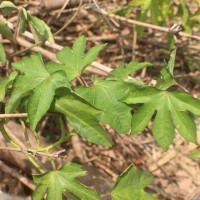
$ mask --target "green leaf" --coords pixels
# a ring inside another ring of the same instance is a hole
[[[14,80],[16,77],[18,73],[14,71],[15,72],[12,72],[9,76],[5,77],[0,77],[0,102],[4,99],[6,92],[9,86]]]
[[[186,92],[180,91],[175,91],[174,93],[173,91],[171,98],[174,103],[177,107],[179,111],[189,111],[193,113],[195,115],[200,116],[200,101],[192,96],[193,95]]]
[[[157,106],[153,103],[148,103],[150,104],[145,104],[142,106],[140,108],[133,116],[132,122],[132,126],[131,130],[132,134],[143,131],[148,124],[152,117],[155,111],[156,107]]]
[[[10,39],[12,39],[13,35],[11,30],[5,22],[1,22],[0,20],[0,33],[1,35]]]
[[[35,130],[36,127],[41,118],[48,110],[49,109],[54,97],[56,88],[60,88],[66,86],[65,81],[66,83],[66,77],[64,73],[62,72],[57,72],[53,74],[34,89],[34,91],[29,100],[28,105],[28,114],[32,130]]]
[[[185,1],[184,0],[180,0],[180,7],[182,12],[181,19],[182,24],[186,30],[186,32],[190,33],[192,32],[193,24],[192,19],[191,21],[192,17],[191,14]]]
[[[75,95],[64,95],[66,96],[60,98],[55,101],[55,110],[65,115],[70,124],[77,133],[87,140],[96,144],[107,146],[111,146],[111,142],[107,134],[98,122],[95,116],[100,113],[100,112],[84,102],[84,100],[81,100],[78,96],[74,94]]]
[[[37,183],[37,187],[33,193],[33,200],[42,200],[45,194],[47,195],[46,198],[48,200],[61,200],[62,198],[62,194],[66,191],[71,193],[83,200],[102,200],[96,192],[92,189],[87,187],[76,180],[77,177],[84,176],[86,175],[86,172],[82,170],[80,165],[68,163],[65,163],[61,168],[55,171],[52,171],[41,174],[35,175],[33,177],[35,183]]]
[[[114,81],[105,81],[96,79],[93,87],[80,87],[76,89],[76,92],[82,97],[92,104],[95,107],[99,109],[104,111],[104,113],[100,115],[97,116],[98,120],[102,121],[105,123],[109,124],[120,133],[127,133],[130,131],[131,117],[131,107],[119,101],[126,96],[130,91],[135,89],[135,87],[130,84],[122,82]]]
[[[17,108],[21,101],[24,97],[29,96],[28,107],[28,115],[30,123],[32,130],[35,130],[37,124],[41,117],[46,113],[50,106],[52,101],[55,94],[55,89],[63,87],[70,88],[69,83],[64,72],[60,71],[50,74],[45,67],[40,54],[39,53],[28,57],[24,57],[22,60],[12,63],[13,67],[21,73],[16,79],[15,83],[14,81],[12,92],[10,97],[6,104],[6,113],[10,113]]]
[[[167,37],[168,48],[171,50],[175,48],[175,41],[174,34],[173,36],[170,32],[169,34],[168,32]]]
[[[130,62],[126,67],[125,64],[122,62],[120,65],[120,66],[110,72],[119,80],[120,80],[124,81],[127,78],[129,74],[145,67],[149,67],[153,65],[152,64],[147,62],[140,63],[135,61]]]
[[[49,27],[47,26],[45,22],[34,16],[32,16],[28,13],[27,12],[27,17],[30,28],[36,42],[37,43],[46,41],[46,40],[50,42],[50,43],[54,43],[53,35],[52,34]]]
[[[134,133],[141,131],[147,126],[153,115],[157,111],[153,124],[153,130],[152,128],[153,135],[157,143],[166,151],[168,147],[172,142],[174,137],[174,132],[173,123],[177,129],[184,138],[196,144],[197,138],[195,123],[188,113],[189,111],[195,115],[200,116],[200,100],[196,99],[192,95],[182,91],[172,91],[172,92],[160,90],[152,87],[149,87],[138,90],[136,90],[128,95],[123,102],[130,104],[143,104],[139,110],[133,115],[132,123],[132,127],[131,131]]]
[[[170,73],[172,74],[170,75],[173,75],[175,63],[176,53],[176,49],[175,49],[171,52],[170,56],[170,60],[168,61],[167,68],[168,68]]]
[[[160,144],[165,151],[167,150],[169,145],[173,142],[174,136],[174,128],[172,118],[169,111],[168,106],[167,98],[166,98],[163,96],[162,104],[158,105],[157,109],[157,113],[155,118],[154,121],[152,129],[153,133],[153,136],[157,143]],[[162,134],[159,133],[162,131]]]
[[[156,198],[150,195],[144,191],[144,188],[149,185],[152,181],[152,176],[149,175],[137,169],[131,164],[118,178],[115,184],[112,192],[112,196],[113,200],[138,200],[156,200]]]
[[[184,112],[178,111],[175,109],[173,109],[171,110],[173,121],[177,129],[180,133],[185,139],[194,143],[197,143],[196,138],[197,138],[196,127],[194,120],[189,114]]]
[[[190,154],[189,157],[197,159],[200,159],[200,148]]]
[[[18,11],[18,9],[12,2],[8,1],[2,1],[2,3],[0,5],[0,9],[2,9],[4,14],[8,15],[12,14],[13,11]]]
[[[96,58],[101,49],[105,46],[105,44],[99,45],[91,48],[86,55],[84,55],[86,40],[84,36],[80,36],[75,42],[72,48],[72,49],[68,47],[64,47],[62,50],[57,53],[57,57],[59,61],[65,65],[64,69],[70,81],[71,80],[72,80],[81,74],[85,68],[91,64]]]
[[[2,43],[0,41],[0,62],[6,62],[6,54]]]
[[[27,25],[27,12],[23,7],[22,10],[20,12],[19,20],[19,24],[17,28],[17,36],[25,32]]]
[[[176,49],[174,50],[173,50],[170,56],[170,60],[169,60],[167,65],[162,69],[160,73],[161,73],[160,77],[158,78],[156,86],[158,89],[165,90],[172,86],[173,84],[174,86],[175,81],[173,77],[174,64],[175,64]]]

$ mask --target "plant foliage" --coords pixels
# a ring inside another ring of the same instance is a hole
[[[149,185],[152,181],[152,176],[149,175],[137,169],[131,164],[118,178],[116,182],[112,191],[112,194],[113,200],[138,200],[156,200],[156,198],[150,195],[144,191],[144,188]]]
[[[82,170],[80,165],[75,164],[71,163],[65,163],[61,168],[55,171],[52,171],[41,174],[35,175],[34,174],[33,178],[37,186],[33,194],[33,199],[36,200],[42,200],[44,197],[45,193],[47,194],[46,199],[49,200],[61,200],[62,198],[62,193],[67,192],[69,192],[82,199],[83,200],[102,200],[94,190],[89,188],[78,182],[75,178],[86,175],[86,173]]]
[[[143,131],[152,119],[153,123],[152,130],[153,136],[158,144],[166,151],[174,138],[174,128],[176,128],[185,139],[196,144],[197,139],[196,126],[193,118],[200,116],[200,100],[196,99],[189,93],[181,89],[177,89],[178,84],[174,78],[173,74],[175,63],[176,49],[172,51],[169,61],[162,69],[158,78],[155,86],[149,86],[145,83],[130,76],[132,73],[145,67],[152,67],[152,64],[147,62],[139,63],[134,61],[128,64],[122,63],[117,68],[112,71],[110,76],[103,80],[95,78],[93,86],[84,86],[74,87],[73,80],[80,77],[84,71],[95,59],[105,44],[94,46],[85,54],[86,42],[86,38],[82,35],[74,43],[72,47],[65,47],[56,54],[57,58],[59,62],[52,62],[45,64],[42,59],[40,53],[24,57],[22,59],[12,63],[13,71],[10,75],[0,78],[0,93],[1,113],[5,105],[5,113],[22,112],[28,112],[28,118],[27,122],[36,135],[37,127],[43,116],[48,112],[54,112],[58,115],[61,131],[61,136],[60,140],[49,146],[44,148],[38,146],[38,151],[48,151],[53,147],[57,146],[71,137],[75,131],[86,140],[99,145],[112,146],[112,141],[102,126],[103,123],[111,126],[118,132],[122,134],[133,134]],[[47,200],[61,200],[63,194],[75,198],[76,197],[85,200],[98,200],[102,199],[94,190],[87,187],[78,182],[76,178],[87,175],[78,164],[66,163],[61,168],[34,175],[34,181],[38,184],[33,194],[33,200],[42,200],[46,194]],[[154,200],[155,198],[144,192],[144,188],[152,182],[152,177],[130,165],[118,178],[114,186],[112,193],[113,200],[142,200]],[[41,20],[36,17],[31,15],[23,8],[19,9],[9,1],[4,1],[0,4],[0,8],[7,16],[18,11],[19,22],[14,35],[23,34],[28,24],[37,43],[48,41],[53,43],[54,41],[50,28]],[[143,9],[140,14],[140,19],[145,20],[148,10],[151,9],[151,20],[157,24],[164,23],[165,17],[170,11],[170,2],[167,0],[163,1],[159,4],[158,0],[138,1],[132,1],[133,6],[141,6]],[[13,31],[7,24],[6,20],[0,20],[0,34],[12,40],[13,38]],[[190,14],[183,0],[180,4],[184,18],[183,16],[183,23],[187,26],[191,26],[189,19]],[[0,43],[0,62],[6,62],[6,54],[2,43]],[[65,128],[65,119],[70,124],[74,131],[68,134]],[[2,126],[0,126],[2,132],[11,144],[16,144],[6,134]],[[199,150],[191,154],[191,157],[200,158]],[[35,160],[31,157],[30,161]]]

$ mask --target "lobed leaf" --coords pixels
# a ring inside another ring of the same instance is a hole
[[[152,87],[147,87],[131,93],[122,101],[129,104],[143,104],[139,110],[133,115],[131,132],[134,133],[141,131],[147,126],[156,110],[157,112],[153,124],[152,132],[155,139],[158,144],[166,151],[168,147],[172,142],[174,137],[174,129],[173,124],[184,138],[191,142],[196,143],[197,139],[196,128],[194,121],[188,113],[188,111],[198,116],[200,115],[200,100],[196,99],[190,94],[186,92],[182,91],[172,91],[172,92],[160,90]]]
[[[85,176],[86,174],[81,168],[81,166],[76,164],[70,163],[65,163],[61,168],[56,171],[50,171],[42,174],[34,175],[33,178],[35,183],[37,183],[37,187],[33,193],[33,200],[42,200],[45,194],[46,194],[46,199],[49,200],[61,200],[62,198],[62,194],[66,191],[71,193],[83,200],[102,200],[96,192],[92,189],[80,183],[76,180],[76,178],[81,176]]]
[[[29,120],[32,130],[35,130],[37,123],[48,110],[50,107],[52,101],[55,94],[55,89],[63,87],[69,88],[70,86],[65,73],[62,71],[57,71],[54,73],[50,74],[46,68],[39,53],[36,54],[29,57],[24,57],[22,60],[12,63],[13,67],[21,73],[16,79],[13,85],[11,95],[6,104],[6,113],[12,113],[18,106],[23,98],[29,96],[28,101],[28,108],[27,106]]]
[[[72,48],[72,49],[68,47],[64,47],[64,48],[56,54],[57,58],[60,62],[64,64],[64,69],[70,81],[72,80],[81,74],[85,68],[93,62],[96,58],[101,49],[105,46],[105,44],[96,46],[91,48],[87,53],[85,56],[84,53],[86,44],[86,40],[84,36],[80,36],[75,42]]]

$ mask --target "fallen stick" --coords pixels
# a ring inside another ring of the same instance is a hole
[[[41,4],[44,6],[45,10],[49,10],[47,11],[60,8],[65,4],[66,0],[52,0],[54,1],[50,0],[41,0]],[[78,5],[80,0],[70,0],[68,4],[66,5],[70,7]],[[83,0],[83,3],[88,3],[91,1],[89,0]]]

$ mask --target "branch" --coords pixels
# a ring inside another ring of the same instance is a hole
[[[112,18],[114,18],[124,22],[129,23],[135,25],[141,26],[152,29],[168,33],[171,32],[170,29],[170,28],[163,27],[151,24],[150,24],[143,22],[131,19],[126,19],[128,18],[122,17],[117,15],[106,11],[102,9],[101,8],[101,13],[103,13],[103,14]],[[193,39],[198,40],[200,40],[200,36],[188,34],[189,33],[180,32],[179,35],[180,36]],[[99,12],[98,10],[95,11]]]
[[[44,156],[56,158],[60,157],[62,158],[66,158],[66,156],[59,155],[64,152],[65,152],[65,149],[62,150],[52,154],[49,153],[39,152],[36,150],[25,148],[20,148],[4,147],[0,147],[0,151],[13,151],[20,152],[26,154],[28,154],[34,156],[34,157],[38,155],[40,156]]]

